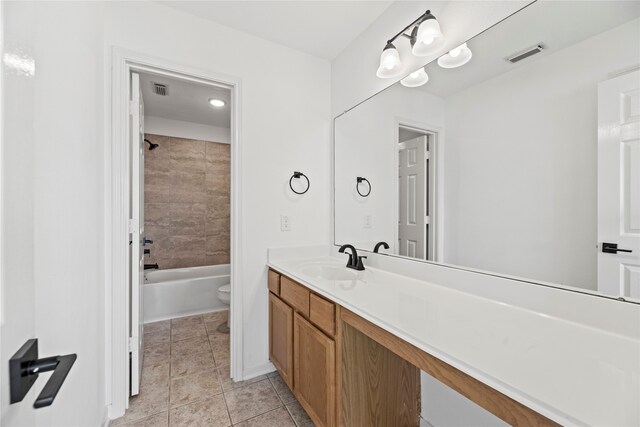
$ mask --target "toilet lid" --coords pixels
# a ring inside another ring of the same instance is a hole
[[[230,284],[228,284],[221,286],[219,289],[220,292],[226,293],[230,293],[231,289],[230,288]]]

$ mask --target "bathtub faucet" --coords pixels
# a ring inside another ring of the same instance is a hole
[[[159,269],[159,267],[157,263],[153,264],[144,264],[144,270],[157,269]]]

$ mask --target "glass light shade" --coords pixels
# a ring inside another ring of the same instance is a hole
[[[424,21],[419,25],[417,33],[417,42],[422,42],[426,44],[429,44],[435,39],[443,36],[440,26],[438,22],[435,18],[431,18]]]
[[[435,18],[431,19],[428,19],[421,23],[413,35],[414,39],[412,42],[412,53],[416,56],[425,56],[435,52],[444,44],[444,38],[438,22]]]
[[[437,62],[440,67],[445,68],[454,68],[459,67],[469,62],[472,57],[472,51],[468,48],[466,43],[465,43],[450,51],[446,54],[440,57]]]
[[[376,74],[380,78],[390,78],[399,76],[402,72],[402,65],[400,59],[399,53],[393,45],[389,43],[385,48],[382,53],[380,59],[380,64]]]
[[[408,87],[416,87],[421,86],[428,82],[429,78],[423,66],[421,68],[413,72],[409,75],[400,81],[403,86]]]

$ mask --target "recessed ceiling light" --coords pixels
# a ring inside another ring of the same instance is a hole
[[[226,103],[224,100],[213,98],[212,98],[208,100],[210,104],[215,107],[222,107],[227,104]]]

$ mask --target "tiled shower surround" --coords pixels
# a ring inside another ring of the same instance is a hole
[[[145,235],[155,243],[145,246],[151,250],[151,254],[144,257],[146,264],[158,263],[160,269],[165,269],[229,263],[230,245],[230,144],[170,137],[145,133],[145,138],[160,146],[150,151],[145,143],[145,175],[144,198]]]

